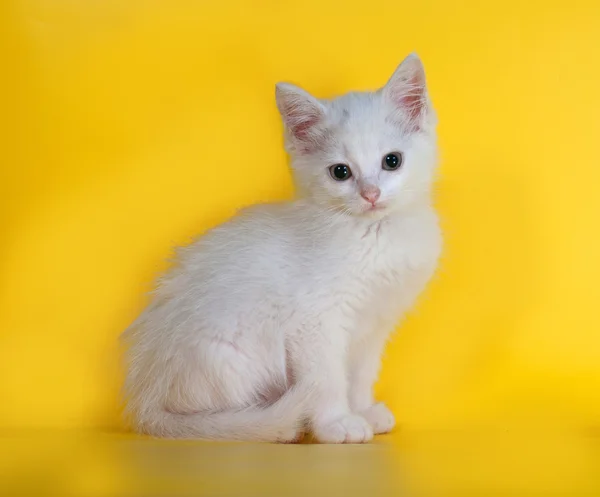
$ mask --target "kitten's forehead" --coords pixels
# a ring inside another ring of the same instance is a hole
[[[388,111],[379,93],[365,93],[353,92],[328,102],[330,125],[338,143],[342,147],[344,156],[362,167],[366,167],[377,158],[381,152],[393,139],[396,129],[387,118]]]
[[[332,100],[327,103],[332,124],[337,127],[342,128],[353,126],[358,126],[362,122],[370,121],[384,117],[381,95],[379,93],[365,92],[351,92]]]

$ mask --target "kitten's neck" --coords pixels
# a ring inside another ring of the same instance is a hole
[[[395,225],[402,224],[405,220],[425,211],[430,211],[432,208],[432,203],[430,195],[425,195],[418,200],[399,209],[391,210],[380,215],[356,215],[348,212],[343,209],[338,209],[315,202],[308,197],[296,199],[296,202],[300,209],[317,224],[326,224],[333,228],[347,226],[368,229],[373,226],[380,226],[384,225],[392,227]]]

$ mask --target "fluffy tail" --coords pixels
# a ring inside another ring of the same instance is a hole
[[[223,411],[209,411],[190,414],[179,414],[166,411],[158,411],[147,415],[144,420],[138,420],[137,427],[139,431],[156,437],[238,441],[295,442],[301,437],[308,411],[307,407],[311,390],[299,384],[290,389],[273,404],[263,407],[253,407],[239,410]]]

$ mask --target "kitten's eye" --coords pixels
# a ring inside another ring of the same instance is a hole
[[[383,158],[382,165],[383,170],[396,170],[401,166],[402,162],[402,154],[395,152],[387,155]]]
[[[344,181],[350,178],[352,174],[350,167],[344,164],[337,164],[330,166],[329,171],[332,178],[337,181]]]

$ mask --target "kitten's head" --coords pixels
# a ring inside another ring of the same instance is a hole
[[[423,66],[417,55],[410,55],[400,65],[384,87],[373,93],[350,93],[332,100],[320,100],[294,85],[281,83],[276,86],[277,105],[282,116],[286,133],[286,148],[290,154],[297,184],[301,191],[315,203],[358,216],[382,217],[389,213],[428,199],[436,160],[435,115],[428,97]]]

